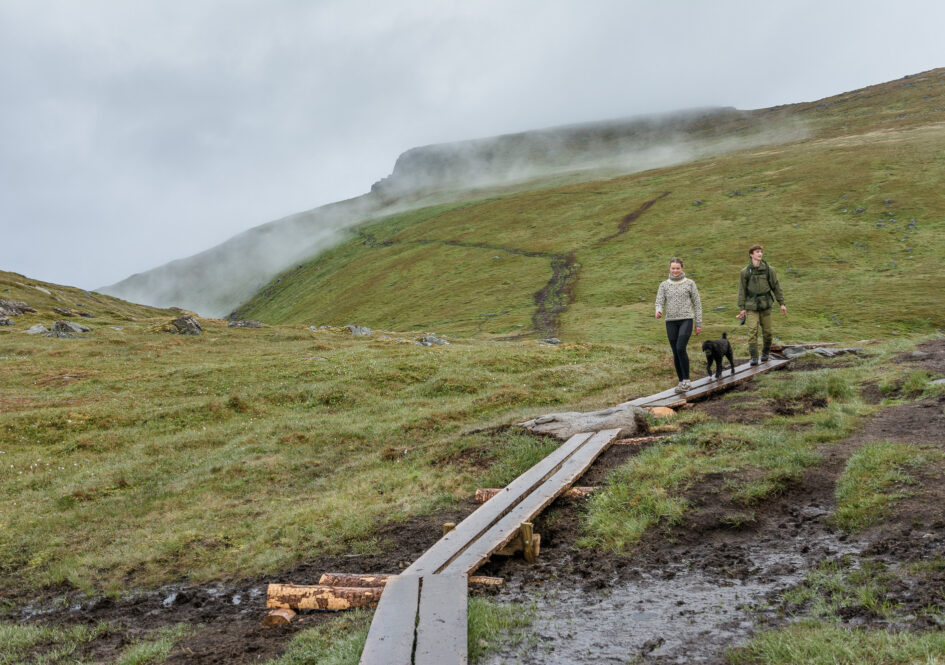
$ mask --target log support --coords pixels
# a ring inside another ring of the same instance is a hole
[[[524,522],[520,527],[518,532],[512,540],[505,546],[494,553],[504,556],[512,556],[521,552],[527,562],[534,563],[540,552],[540,545],[541,537],[539,533],[534,533],[532,522]]]

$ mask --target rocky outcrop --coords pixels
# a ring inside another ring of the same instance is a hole
[[[203,331],[201,326],[195,317],[191,315],[184,315],[172,321],[171,324],[179,334],[190,335],[201,335]]]
[[[9,300],[0,298],[0,316],[5,316],[9,317],[14,316],[20,316],[27,312],[35,313],[38,311],[31,307],[25,302]]]
[[[620,429],[618,436],[624,438],[633,436],[643,429],[647,411],[639,407],[625,404],[594,412],[566,412],[549,414],[518,424],[530,432],[552,435],[561,440],[566,440],[575,434],[582,432],[600,431],[606,429]]]
[[[171,333],[187,335],[201,335],[203,331],[201,326],[194,316],[187,314],[170,321],[153,325],[148,329]]]
[[[0,326],[12,326],[14,325],[14,321],[10,318],[6,316],[0,316]]]
[[[230,321],[227,325],[228,328],[262,328],[262,323],[258,321],[250,320],[238,320],[234,321]]]
[[[45,333],[45,336],[59,338],[73,338],[78,337],[81,333],[86,333],[92,331],[87,326],[67,321],[59,320],[54,323],[50,331]]]

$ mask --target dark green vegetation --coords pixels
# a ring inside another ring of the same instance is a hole
[[[671,255],[681,255],[702,290],[708,338],[727,330],[741,356],[745,342],[734,320],[735,277],[750,243],[763,242],[784,283],[790,315],[776,315],[776,333],[786,341],[880,339],[860,359],[771,375],[757,382],[761,399],[778,408],[741,421],[685,412],[671,438],[617,468],[583,515],[582,546],[625,557],[652,527],[685,527],[690,489],[708,475],[721,476],[733,507],[721,521],[738,529],[823,459],[824,449],[848,438],[887,401],[907,402],[940,394],[930,383],[939,373],[903,366],[897,356],[945,325],[939,297],[945,230],[945,71],[935,71],[814,103],[755,113],[802,122],[809,134],[803,140],[740,151],[675,167],[579,184],[545,183],[393,216],[364,226],[338,247],[279,277],[240,310],[269,325],[261,329],[229,329],[222,320],[203,320],[205,335],[185,338],[156,330],[175,314],[0,272],[0,298],[26,301],[38,310],[0,331],[0,604],[12,616],[31,599],[64,593],[119,596],[164,584],[271,576],[324,554],[368,554],[398,547],[379,527],[405,524],[468,499],[475,487],[504,485],[556,445],[504,426],[544,412],[597,409],[668,387],[672,375],[662,325],[652,319],[653,296]],[[854,532],[882,522],[896,502],[922,490],[922,469],[941,464],[940,452],[892,439],[852,455],[837,492],[836,526]],[[772,632],[732,657],[738,662],[787,662],[809,649],[855,660],[869,649],[943,652],[935,637],[862,631],[856,643],[810,608],[842,598],[813,578],[795,602],[816,622]],[[0,662],[70,662],[71,654],[117,630],[113,625],[47,633],[4,623]],[[355,662],[368,616],[352,613],[286,642],[284,663]],[[91,332],[76,340],[23,335],[23,328],[60,319],[53,306],[89,311]],[[470,623],[482,626],[471,652],[523,627],[500,609],[477,606]],[[143,634],[138,662],[159,662],[186,631]],[[310,330],[307,325],[348,323],[400,331],[355,338],[342,328]],[[424,348],[411,343],[423,331],[450,335],[450,346]],[[559,347],[540,343],[534,338],[554,334],[567,342]],[[876,401],[862,398],[869,385],[881,394]]]

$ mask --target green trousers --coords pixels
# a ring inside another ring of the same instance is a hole
[[[760,311],[746,311],[747,317],[746,321],[748,336],[748,340],[750,356],[754,358],[758,356],[758,347],[757,343],[759,328],[760,326],[762,333],[763,345],[763,349],[769,349],[773,340],[772,311],[771,307]]]

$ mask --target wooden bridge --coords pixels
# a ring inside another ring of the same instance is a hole
[[[469,576],[495,553],[512,545],[524,552],[526,559],[532,560],[538,551],[539,536],[533,533],[532,520],[555,499],[570,488],[615,440],[619,430],[613,429],[575,435],[487,501],[443,537],[399,575],[390,577],[383,588],[360,660],[360,665],[464,665],[467,661],[467,603]],[[676,407],[748,380],[756,375],[786,365],[790,360],[777,358],[756,367],[746,363],[718,379],[707,377],[693,382],[691,390],[684,394],[669,390],[626,403],[642,407]],[[273,594],[270,588],[270,607],[289,607],[272,602]]]

